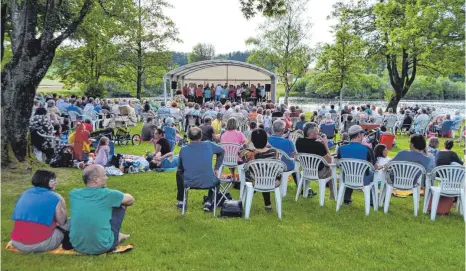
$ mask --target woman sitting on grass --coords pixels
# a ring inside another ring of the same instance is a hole
[[[106,167],[109,161],[109,155],[110,151],[109,144],[109,138],[104,136],[100,138],[99,143],[95,151],[96,156],[95,160],[95,164],[102,165],[100,166]]]
[[[45,252],[56,249],[63,242],[65,249],[70,249],[68,233],[69,231],[69,221],[67,221],[67,214],[65,201],[62,196],[54,191],[57,182],[55,173],[47,170],[37,170],[32,178],[32,183],[33,187],[23,192],[17,201],[14,209],[12,218],[14,221],[14,226],[11,234],[12,244],[15,248],[23,252]]]

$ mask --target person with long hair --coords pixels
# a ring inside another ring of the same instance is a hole
[[[386,165],[392,159],[388,158],[387,159],[388,151],[388,150],[385,144],[379,144],[377,145],[376,145],[373,151],[374,151],[374,157],[376,161],[375,168],[379,169]]]
[[[453,140],[449,139],[445,141],[444,146],[444,150],[439,151],[436,157],[436,166],[451,165],[463,165],[464,163],[458,156],[456,152],[452,151],[454,144]]]

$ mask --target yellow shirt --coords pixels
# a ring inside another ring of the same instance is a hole
[[[90,144],[87,142],[83,142],[83,149],[81,149],[85,152],[89,153],[90,151]],[[75,132],[74,132],[70,134],[68,138],[68,144],[73,144],[75,139]]]
[[[220,134],[221,130],[222,122],[217,119],[216,119],[212,122],[211,126],[213,127],[215,134]]]

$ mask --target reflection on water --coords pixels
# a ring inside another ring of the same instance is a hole
[[[465,115],[466,108],[464,100],[425,100],[421,101],[409,100],[401,100],[398,106],[405,104],[408,106],[413,106],[417,105],[422,108],[431,107],[435,107],[437,112],[442,113],[448,113],[453,114],[456,110],[460,110],[461,114]],[[317,111],[322,105],[326,105],[335,104],[337,109],[339,100],[325,99],[317,99],[301,97],[289,97],[288,105],[297,105],[305,111]],[[354,101],[343,100],[342,104],[349,104],[356,107],[363,104],[367,104],[376,105],[377,107],[381,107],[385,109],[388,103],[381,100],[377,101],[373,100],[368,100]],[[282,96],[279,100],[280,103],[283,103],[284,99]]]

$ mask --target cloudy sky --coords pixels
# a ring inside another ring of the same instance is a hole
[[[175,7],[167,10],[167,14],[173,19],[177,26],[180,33],[180,37],[183,42],[171,44],[170,49],[174,51],[186,52],[190,52],[193,46],[200,42],[213,44],[217,54],[235,51],[242,51],[246,50],[245,40],[250,37],[256,37],[258,32],[257,28],[264,19],[259,16],[248,21],[243,16],[240,10],[239,0],[171,0],[170,3]],[[311,47],[319,42],[330,42],[334,39],[329,31],[332,22],[325,18],[330,14],[332,5],[338,0],[310,0],[307,9],[308,16],[313,24],[312,30],[310,28],[311,40]]]

